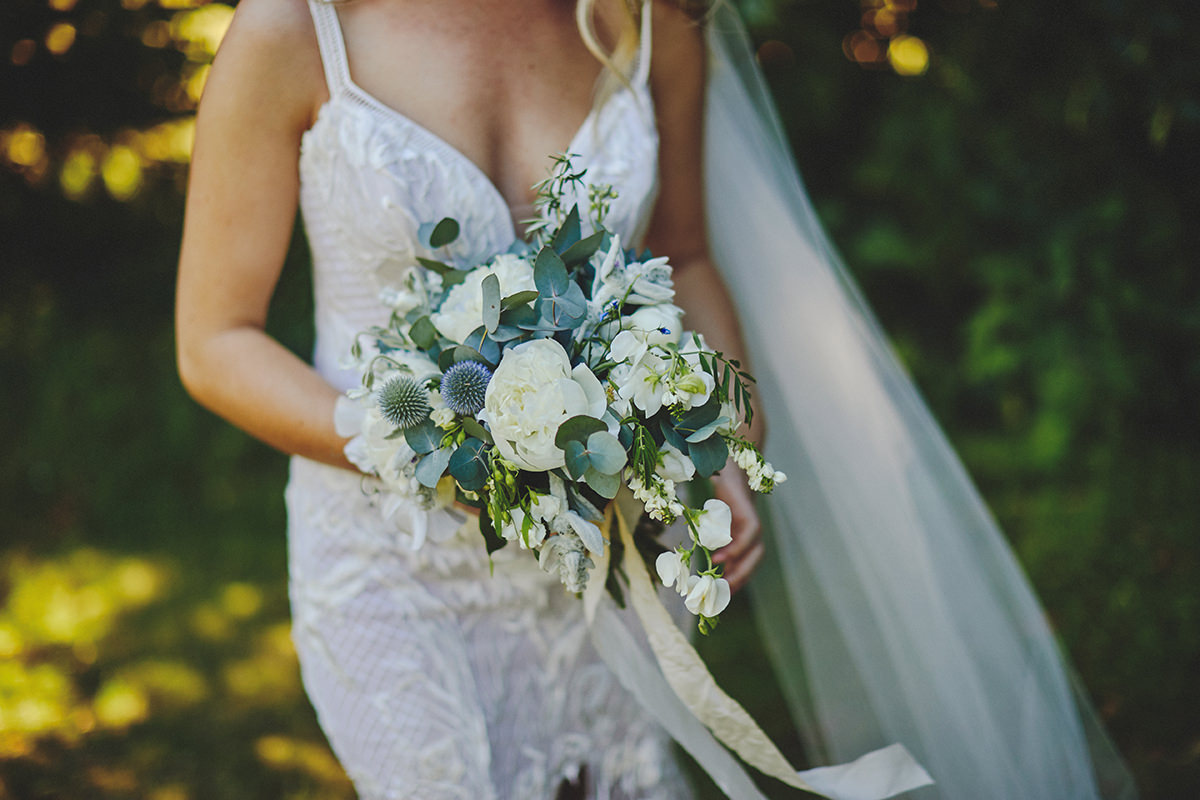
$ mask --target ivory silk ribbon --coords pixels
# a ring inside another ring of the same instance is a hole
[[[629,581],[628,597],[642,625],[658,666],[656,670],[620,619],[600,577],[607,574],[610,547],[600,556],[582,600],[596,649],[622,683],[694,757],[726,794],[735,800],[759,800],[762,795],[742,767],[717,741],[724,744],[754,768],[791,786],[835,800],[881,800],[934,782],[900,743],[871,752],[846,764],[796,771],[743,707],[719,688],[697,652],[663,606],[644,563],[634,544],[630,523],[642,510],[634,497],[623,491],[606,511],[606,530],[611,532],[614,520],[624,548],[623,568]]]

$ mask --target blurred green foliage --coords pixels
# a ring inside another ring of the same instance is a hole
[[[903,78],[881,61],[861,66],[848,59],[842,45],[877,4],[847,0],[743,2],[817,206],[890,335],[1018,551],[1087,687],[1149,798],[1200,797],[1200,545],[1195,534],[1200,518],[1200,278],[1196,269],[1200,177],[1190,163],[1200,126],[1200,54],[1188,9],[1166,0],[1062,0],[1054,4],[929,0],[901,20],[931,53],[927,72]],[[6,0],[0,10],[0,607],[0,798],[115,797],[187,798],[350,797],[302,695],[286,641],[284,459],[194,406],[174,373],[171,309],[184,168],[169,147],[143,133],[187,113],[208,56],[201,30],[184,27],[187,0]],[[760,679],[727,660],[753,646],[745,620],[730,620],[708,644],[719,675],[780,736],[787,731]],[[299,353],[312,345],[305,249],[298,237],[274,305],[271,331]]]

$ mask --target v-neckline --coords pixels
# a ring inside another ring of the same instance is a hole
[[[503,211],[503,216],[507,224],[507,232],[514,242],[518,237],[518,222],[513,215],[511,206],[494,181],[480,165],[440,135],[384,102],[357,84],[347,68],[344,80],[346,93],[357,99],[364,105],[384,117],[409,128],[433,147],[442,151],[449,158],[458,161],[484,186],[485,190]],[[597,108],[593,106],[575,132],[563,153],[582,156],[580,145],[597,113]],[[617,91],[623,91],[627,88],[622,85]],[[609,96],[605,104],[615,99]]]

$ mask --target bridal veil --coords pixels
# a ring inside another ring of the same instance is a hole
[[[706,197],[711,251],[737,304],[770,426],[769,459],[790,477],[763,505],[769,555],[751,585],[764,639],[812,762],[842,762],[896,741],[906,746],[938,782],[911,795],[919,798],[1033,800],[1137,797],[1132,781],[1071,674],[1033,591],[975,487],[895,355],[813,211],[746,33],[734,10],[720,1],[706,22],[710,58],[705,141]]]

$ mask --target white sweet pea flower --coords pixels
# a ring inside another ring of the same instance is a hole
[[[482,282],[485,278],[494,274],[499,278],[501,297],[521,291],[536,289],[532,266],[528,260],[517,255],[504,253],[495,257],[492,264],[472,270],[463,281],[449,291],[438,312],[431,315],[431,320],[439,332],[454,342],[462,343],[470,333],[483,324]]]
[[[659,345],[673,343],[678,341],[683,312],[679,307],[669,304],[660,304],[640,308],[632,314],[622,319],[622,328],[637,333],[649,345]]]
[[[721,500],[713,498],[706,501],[701,512],[697,515],[695,535],[699,544],[710,550],[716,550],[732,542],[731,529],[732,516],[729,506]]]
[[[486,390],[484,410],[481,415],[488,422],[497,448],[502,456],[517,467],[533,471],[546,471],[565,465],[565,453],[554,443],[560,424],[573,416],[582,415],[601,418],[607,406],[606,395],[599,381],[586,365],[580,364],[572,369],[567,352],[553,339],[536,339],[506,350]]]
[[[508,541],[518,541],[522,548],[535,549],[542,543],[546,536],[547,530],[544,524],[528,515],[519,507],[515,507],[509,510],[511,522],[501,526],[501,536]],[[529,528],[526,536],[521,535],[528,520]]]
[[[656,570],[664,585],[668,587],[674,586],[679,594],[683,596],[687,594],[689,572],[679,553],[675,551],[661,553],[656,560]]]
[[[695,467],[691,459],[681,451],[673,446],[668,442],[664,442],[663,447],[660,453],[661,462],[656,468],[655,472],[661,477],[677,483],[683,483],[693,478],[695,473]]]
[[[691,613],[707,617],[716,617],[727,607],[730,601],[731,594],[728,582],[722,578],[715,578],[709,575],[689,576],[687,586],[687,593],[684,600],[685,605]]]
[[[654,415],[662,408],[664,396],[667,390],[665,381],[672,367],[672,359],[651,349],[633,364],[620,364],[613,368],[610,377],[617,386],[618,397],[630,401],[645,412],[648,417]],[[618,337],[630,332],[622,332]]]

